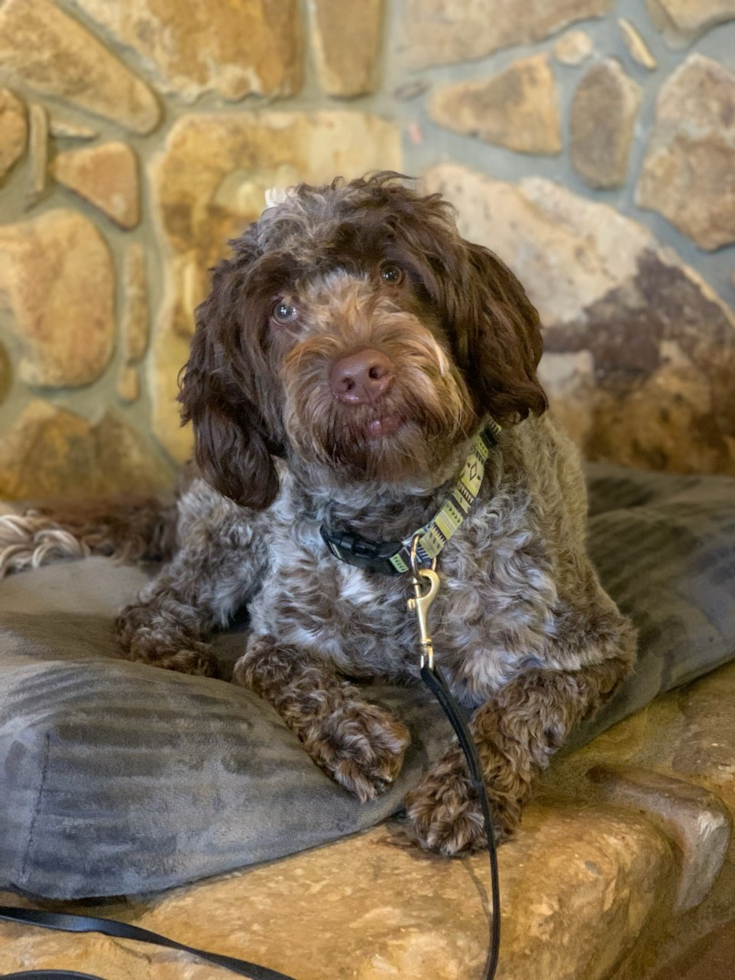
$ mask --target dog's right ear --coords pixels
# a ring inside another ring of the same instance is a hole
[[[178,399],[182,407],[182,423],[192,421],[195,441],[195,458],[203,477],[218,491],[240,505],[260,510],[268,507],[277,496],[279,480],[269,449],[267,426],[255,403],[255,386],[246,364],[233,365],[231,337],[240,335],[241,326],[238,322],[244,278],[237,262],[224,261],[214,270],[211,294],[196,310],[196,329],[187,363],[182,373]]]

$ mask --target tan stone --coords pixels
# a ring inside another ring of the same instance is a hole
[[[696,273],[658,243],[647,229],[606,205],[574,195],[565,188],[540,178],[526,178],[516,185],[490,179],[461,166],[445,165],[430,169],[423,180],[426,191],[439,191],[458,207],[460,233],[495,250],[518,275],[541,314],[547,352],[555,355],[553,361],[541,360],[541,379],[549,385],[554,411],[573,422],[572,428],[586,456],[639,467],[686,472],[735,472],[735,319],[728,307]]]
[[[350,4],[339,0],[309,0],[312,40],[321,87],[332,96],[350,97],[374,91],[377,80],[377,61],[380,45],[383,9],[383,0],[351,0]]]
[[[594,51],[594,43],[586,32],[578,30],[568,32],[556,41],[553,47],[553,54],[557,61],[568,66],[576,66],[587,60]]]
[[[111,255],[101,235],[87,219],[73,212],[59,209],[44,213],[35,219],[0,228],[0,304],[12,312],[11,328],[20,343],[21,357],[18,372],[21,379],[31,385],[61,387],[85,385],[99,377],[108,363],[112,350],[115,331],[114,302],[114,272]]]
[[[134,228],[140,222],[140,194],[137,157],[133,149],[124,142],[108,142],[89,148],[68,151],[58,154],[51,164],[51,171],[57,180],[94,205],[124,229]]]
[[[159,122],[160,110],[151,90],[125,66],[87,30],[48,0],[5,0],[0,9],[0,61],[4,69],[41,94],[58,98],[138,132],[147,133]]]
[[[634,130],[641,99],[640,87],[625,73],[617,59],[608,58],[588,69],[576,89],[571,108],[571,158],[573,166],[588,184],[595,188],[612,188],[620,186],[625,182]]]
[[[133,907],[122,910],[127,920],[184,942],[267,965],[303,980],[337,980],[346,976],[366,980],[463,980],[481,973],[487,938],[484,898],[489,888],[486,855],[478,855],[466,861],[447,861],[381,844],[386,830],[380,829],[278,862],[172,891],[142,913]],[[500,849],[504,931],[501,966],[504,976],[518,980],[603,980],[627,950],[658,905],[667,909],[677,861],[670,843],[641,816],[599,807],[577,810],[563,806],[531,809],[518,839]],[[211,968],[179,955],[147,948],[145,957],[128,945],[96,937],[35,933],[31,948],[28,935],[1,924],[0,968],[6,971],[33,966],[38,969],[63,960],[66,968],[102,974],[110,980],[173,980],[185,974],[193,980],[214,980]]]
[[[99,136],[98,132],[90,127],[52,116],[49,123],[49,129],[50,135],[57,139],[62,139],[84,141],[95,139]]]
[[[0,498],[25,500],[84,493],[98,495],[132,492],[145,493],[170,485],[172,478],[170,469],[150,448],[121,416],[108,411],[96,425],[65,409],[38,400],[31,402],[0,440]]]
[[[441,88],[433,95],[430,105],[430,113],[434,121],[460,133],[480,136],[483,140],[521,152],[551,155],[559,153],[562,147],[556,82],[547,55],[541,54],[514,62],[508,69],[485,81],[466,82]]]
[[[638,30],[626,19],[620,18],[618,22],[626,47],[631,58],[639,65],[650,71],[654,70],[658,67],[658,63]]]
[[[3,88],[0,92],[0,182],[4,179],[25,153],[28,133],[25,108],[22,102],[14,96],[10,90]]]
[[[10,358],[7,349],[0,343],[0,405],[5,401],[12,386],[12,367]]]
[[[645,0],[649,15],[671,46],[677,48],[684,47],[716,25],[735,18],[735,0]]]
[[[662,84],[657,101],[655,122],[637,190],[637,202],[643,207],[658,211],[703,249],[712,250],[735,241],[735,87],[735,75],[716,62],[695,52]]]
[[[675,907],[677,911],[686,911],[701,903],[710,892],[723,866],[731,837],[731,827],[727,809],[718,797],[690,783],[638,767],[626,765],[597,765],[588,774],[600,797],[606,801],[645,812],[679,847],[682,857],[682,866]]]
[[[234,101],[250,94],[294,94],[301,86],[301,34],[297,3],[293,0],[272,3],[267,0],[230,0],[226,3],[203,3],[199,0],[73,0],[77,5],[122,44],[134,49],[154,74],[158,89],[191,102],[208,93],[215,93]]]
[[[26,208],[31,208],[40,200],[46,187],[46,177],[48,154],[48,119],[46,111],[42,105],[33,103],[29,107],[29,148],[31,165],[29,169],[28,182],[25,198]]]
[[[177,375],[188,357],[188,347],[193,328],[193,308],[208,294],[208,269],[227,252],[226,240],[237,236],[264,209],[266,189],[284,187],[302,180],[312,183],[330,182],[337,174],[352,178],[374,169],[401,169],[400,136],[398,128],[376,117],[353,112],[280,113],[190,114],[180,119],[170,131],[164,150],[151,162],[150,173],[153,206],[163,240],[166,263],[166,300],[156,332],[150,364],[154,432],[176,460],[187,459],[191,445],[190,431],[179,426]]]
[[[126,304],[122,327],[122,344],[125,363],[129,365],[138,362],[144,355],[148,346],[149,328],[148,287],[145,247],[140,243],[134,242],[127,246],[123,274],[123,286]]]
[[[136,402],[140,396],[140,372],[137,365],[124,364],[119,367],[116,390],[118,397],[125,404]]]
[[[512,3],[502,0],[407,0],[403,23],[403,44],[408,62],[414,69],[481,58],[500,48],[539,41],[569,24],[588,18],[602,16],[612,8],[614,0],[561,0],[540,3],[536,0],[516,0]]]

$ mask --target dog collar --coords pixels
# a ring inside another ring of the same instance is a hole
[[[497,443],[501,428],[492,418],[472,442],[472,447],[458,480],[445,502],[430,521],[403,541],[373,542],[352,531],[330,531],[324,523],[319,530],[331,554],[348,564],[370,572],[388,575],[402,574],[410,570],[410,544],[415,534],[419,535],[417,553],[421,564],[430,564],[439,554],[464,521],[479,493],[485,473],[485,465],[491,448]]]

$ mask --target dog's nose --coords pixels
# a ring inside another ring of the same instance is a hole
[[[372,349],[366,349],[336,361],[330,372],[330,387],[335,397],[343,403],[357,405],[375,403],[389,388],[394,377],[393,364],[387,355]]]

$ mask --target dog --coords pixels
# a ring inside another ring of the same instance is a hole
[[[171,553],[167,564],[117,620],[117,631],[128,658],[172,670],[209,675],[217,672],[206,634],[228,625],[241,606],[249,610],[249,629],[233,679],[270,703],[318,766],[363,802],[375,798],[397,777],[410,736],[399,720],[364,699],[355,681],[378,678],[413,683],[419,675],[417,623],[408,605],[410,574],[384,574],[383,542],[403,547],[441,511],[467,464],[485,471],[437,558],[440,587],[430,614],[437,658],[455,696],[469,709],[499,840],[513,834],[535,781],[575,724],[595,711],[631,670],[635,660],[636,632],[602,588],[585,551],[586,497],[580,462],[573,444],[551,421],[536,370],[543,350],[538,316],[516,277],[492,251],[460,238],[451,207],[438,195],[420,196],[397,174],[383,173],[364,179],[293,188],[230,244],[233,254],[214,267],[210,294],[196,312],[196,329],[179,388],[183,419],[193,424],[196,451],[175,506],[133,505],[108,517],[26,518],[35,547],[118,554]],[[404,804],[413,837],[423,848],[446,855],[462,854],[485,845],[481,812],[459,747],[455,743],[408,795]],[[368,560],[355,552],[342,561],[344,541],[359,541]]]

